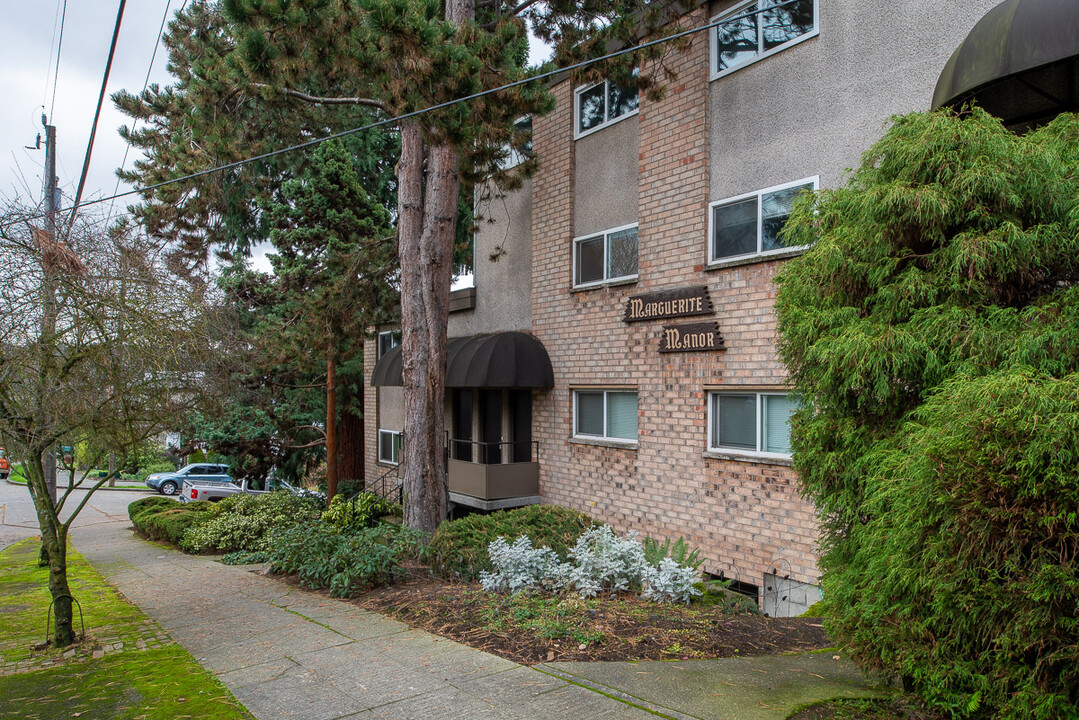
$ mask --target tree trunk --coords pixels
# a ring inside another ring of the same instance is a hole
[[[339,484],[349,481],[362,481],[365,477],[365,456],[364,439],[365,421],[362,408],[363,395],[361,391],[359,398],[362,407],[359,412],[343,410],[337,427],[339,460],[338,467]]]
[[[73,625],[72,602],[67,577],[66,553],[67,547],[67,530],[56,515],[55,506],[47,486],[44,465],[45,455],[51,453],[51,449],[29,453],[26,465],[28,488],[33,500],[41,531],[42,551],[49,568],[49,591],[54,602],[53,613],[55,620],[52,641],[58,648],[72,644],[75,640]]]
[[[448,499],[445,452],[445,427],[444,416],[447,327],[458,197],[460,189],[458,170],[459,155],[449,143],[426,148],[421,126],[413,119],[401,123],[401,156],[398,167],[399,231],[399,256],[404,260],[401,264],[402,372],[404,387],[404,415],[403,461],[405,502],[404,521],[411,528],[431,534],[446,516]],[[457,25],[475,17],[474,0],[446,0],[446,19]]]
[[[446,478],[444,413],[447,328],[458,190],[458,155],[450,146],[436,146],[427,153],[427,170],[424,174],[425,151],[421,128],[415,121],[401,123],[402,152],[399,167],[399,254],[413,261],[402,263],[401,279],[402,301],[402,348],[404,392],[404,447],[405,523],[416,530],[431,533],[446,516],[448,491]]]
[[[338,478],[338,450],[336,420],[336,413],[335,350],[331,332],[331,339],[328,344],[327,353],[326,445],[327,463],[327,505],[331,502],[337,492]]]

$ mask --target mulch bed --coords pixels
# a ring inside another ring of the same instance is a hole
[[[409,625],[526,665],[552,661],[611,661],[693,659],[775,654],[821,649],[830,645],[819,618],[772,619],[749,613],[732,613],[714,605],[659,605],[627,595],[616,598],[581,601],[572,596],[558,603],[550,599],[538,604],[548,606],[545,628],[557,627],[563,634],[537,632],[519,617],[535,612],[535,600],[486,593],[476,584],[448,581],[432,576],[424,567],[413,567],[409,578],[392,586],[374,589],[350,600],[359,607],[396,618]]]

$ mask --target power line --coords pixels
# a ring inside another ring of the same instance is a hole
[[[70,216],[69,227],[74,221],[76,213],[79,206],[84,188],[92,153],[97,127],[101,112],[106,91],[107,82],[111,69],[126,4],[126,0],[120,0],[118,11],[109,53],[103,77],[97,105],[80,178]]]
[[[57,47],[56,62],[54,71],[53,88],[48,118],[52,120],[55,103],[60,60],[62,47],[63,34],[66,17],[67,0],[63,0],[63,9],[61,14],[60,23],[59,39]]]
[[[761,9],[749,11],[658,39],[606,54],[596,58],[579,62],[569,66],[548,71],[510,83],[452,100],[321,137],[283,148],[139,188],[82,203],[77,202],[70,208],[65,208],[63,212],[71,210],[72,214],[79,208],[102,203],[180,183],[318,145],[324,142],[377,128],[395,124],[424,114],[481,98],[530,83],[548,79],[616,58],[686,37],[730,23],[798,3],[804,0],[786,0]],[[40,219],[42,215],[23,218],[19,222]],[[6,227],[14,223],[0,226]]]
[[[153,50],[144,81],[142,92],[146,92],[158,50],[160,46],[163,33],[171,6],[172,0],[167,0],[159,28],[156,41]],[[122,171],[126,165],[126,161],[131,147],[130,143],[127,143],[119,170]],[[108,215],[104,226],[108,227],[115,204],[115,198],[110,204]],[[119,192],[119,188],[121,181],[118,176],[113,195],[115,196]],[[131,132],[133,133],[138,123],[138,118],[135,118],[131,127]],[[187,0],[185,1],[179,12],[183,11],[187,4]]]

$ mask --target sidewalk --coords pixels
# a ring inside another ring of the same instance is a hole
[[[78,549],[95,567],[229,687],[236,697],[260,720],[279,718],[326,720],[345,717],[430,720],[468,718],[493,718],[510,720],[608,718],[616,719],[695,718],[782,719],[799,703],[832,697],[875,694],[849,665],[825,654],[773,658],[661,663],[555,663],[531,669],[320,595],[309,593],[241,567],[224,566],[208,558],[189,556],[134,537],[128,523],[114,522],[86,528],[73,537]]]

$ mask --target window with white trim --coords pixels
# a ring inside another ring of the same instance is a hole
[[[505,146],[506,158],[500,165],[503,170],[513,168],[533,156],[532,138],[532,115],[527,115],[514,122],[514,134],[520,136],[527,136],[526,140],[517,144],[509,143]]]
[[[713,80],[759,60],[772,55],[819,34],[818,0],[751,0],[738,5],[712,21],[719,23],[710,34],[711,42],[711,66]]]
[[[798,406],[795,396],[779,393],[739,392],[711,392],[709,396],[708,412],[710,417],[708,450],[776,457],[790,457],[790,417]]]
[[[629,442],[636,442],[638,438],[638,393],[634,391],[616,390],[576,390],[574,394],[574,437],[602,439]]]
[[[637,113],[639,106],[639,92],[637,86],[624,87],[607,80],[593,85],[578,88],[575,92],[574,114],[575,118],[574,135],[576,139]]]
[[[377,350],[378,360],[391,350],[399,345],[401,341],[401,330],[394,330],[392,331],[383,331],[378,333],[378,346]]]
[[[817,176],[750,193],[710,204],[709,261],[715,262],[733,258],[766,255],[799,248],[787,245],[781,236],[788,220],[795,200],[802,191],[816,191],[819,181]]]
[[[599,233],[574,239],[574,287],[580,287],[612,281],[632,279],[638,276],[638,225],[634,224],[615,228]]]
[[[395,465],[399,464],[403,440],[403,434],[399,431],[378,429],[378,462],[382,463]]]

